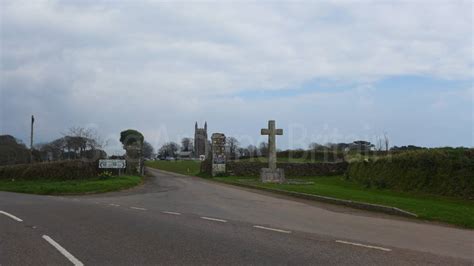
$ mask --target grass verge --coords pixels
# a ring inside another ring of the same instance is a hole
[[[4,191],[25,193],[46,195],[73,194],[82,194],[107,192],[125,189],[138,185],[142,182],[142,177],[136,176],[120,176],[118,177],[110,177],[106,179],[96,178],[91,179],[58,181],[56,180],[17,180],[13,181],[7,180],[0,180],[0,191]]]
[[[396,207],[417,214],[420,219],[444,222],[468,228],[474,228],[474,202],[472,201],[426,194],[414,193],[409,193],[371,188],[366,188],[341,176],[331,176],[329,177],[317,177],[297,179],[289,179],[290,182],[301,182],[301,184],[263,184],[259,182],[257,178],[241,177],[227,177],[213,178],[216,180],[228,183],[242,183],[260,187],[331,197],[348,200]]]
[[[199,176],[201,163],[200,161],[190,160],[168,161],[161,160],[159,161],[149,161],[145,162],[145,165],[149,167],[158,169],[166,171],[173,172],[181,174],[195,176]]]

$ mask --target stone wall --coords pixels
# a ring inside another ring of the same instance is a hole
[[[212,159],[210,158],[206,158],[205,160],[201,162],[200,168],[200,172],[208,175],[212,175]]]
[[[329,175],[340,175],[345,173],[348,166],[348,162],[342,162],[338,163],[277,163],[277,167],[285,170],[285,176],[290,177],[322,176]],[[260,169],[268,167],[268,163],[258,162],[242,162],[229,161],[227,164],[227,170],[230,174],[238,176],[253,176],[258,177],[260,174]]]

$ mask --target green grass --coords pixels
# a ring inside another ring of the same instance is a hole
[[[0,180],[0,191],[5,191],[25,193],[49,195],[54,194],[75,194],[98,193],[120,190],[135,186],[141,183],[143,177],[135,176],[121,176],[117,177],[110,177],[106,179],[94,178],[95,179],[73,180],[60,181],[54,180],[17,180],[13,181],[7,180]]]
[[[261,184],[256,178],[242,177],[230,177],[214,178],[220,181],[229,182],[236,182],[254,185],[269,188],[332,197],[336,198],[396,207],[416,214],[422,219],[444,222],[469,228],[474,228],[474,202],[466,200],[418,193],[409,193],[371,188],[366,188],[356,183],[347,180],[341,176],[334,176],[330,177],[324,177],[302,178],[301,181],[309,182],[314,182],[314,184]]]
[[[146,166],[167,171],[173,172],[186,175],[191,175],[195,176],[199,175],[200,171],[200,166],[201,162],[199,161],[192,160],[170,161],[165,161],[161,160],[159,161],[149,161],[145,162]]]

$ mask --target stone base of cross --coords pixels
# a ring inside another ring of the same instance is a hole
[[[285,181],[285,179],[284,170],[280,168],[273,169],[267,168],[262,168],[260,171],[260,178],[261,182],[266,183],[284,183]]]
[[[276,129],[275,122],[273,119],[268,122],[268,128],[261,130],[261,135],[268,135],[268,156],[269,168],[262,168],[260,174],[260,178],[262,182],[267,183],[282,183],[285,181],[285,177],[283,169],[278,169],[276,166],[277,159],[276,150],[276,135],[283,135],[283,129]]]

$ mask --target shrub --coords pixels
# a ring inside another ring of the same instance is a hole
[[[70,160],[72,161],[66,161],[50,162],[30,164],[24,164],[5,166],[0,167],[0,179],[8,179],[29,180],[42,179],[65,180],[73,180],[90,178],[98,175],[98,166],[96,161]]]
[[[104,171],[100,173],[99,174],[98,176],[102,179],[107,179],[113,176],[112,172],[110,171]]]
[[[349,177],[364,185],[382,188],[390,188],[405,191],[418,191],[435,194],[474,199],[474,153],[472,149],[427,149],[425,150],[411,151],[384,157],[374,161],[358,162],[351,163],[348,170]]]
[[[342,162],[338,163],[277,163],[277,167],[285,170],[285,176],[292,177],[319,176],[336,175],[341,175],[346,171],[347,167],[347,162]],[[227,171],[237,176],[260,176],[260,168],[267,168],[269,163],[257,162],[248,162],[244,161],[240,162],[230,161],[226,163]]]
[[[344,153],[339,151],[329,150],[320,151],[314,150],[286,150],[277,152],[277,157],[280,158],[306,159],[310,161],[325,162],[331,162],[344,161]]]

